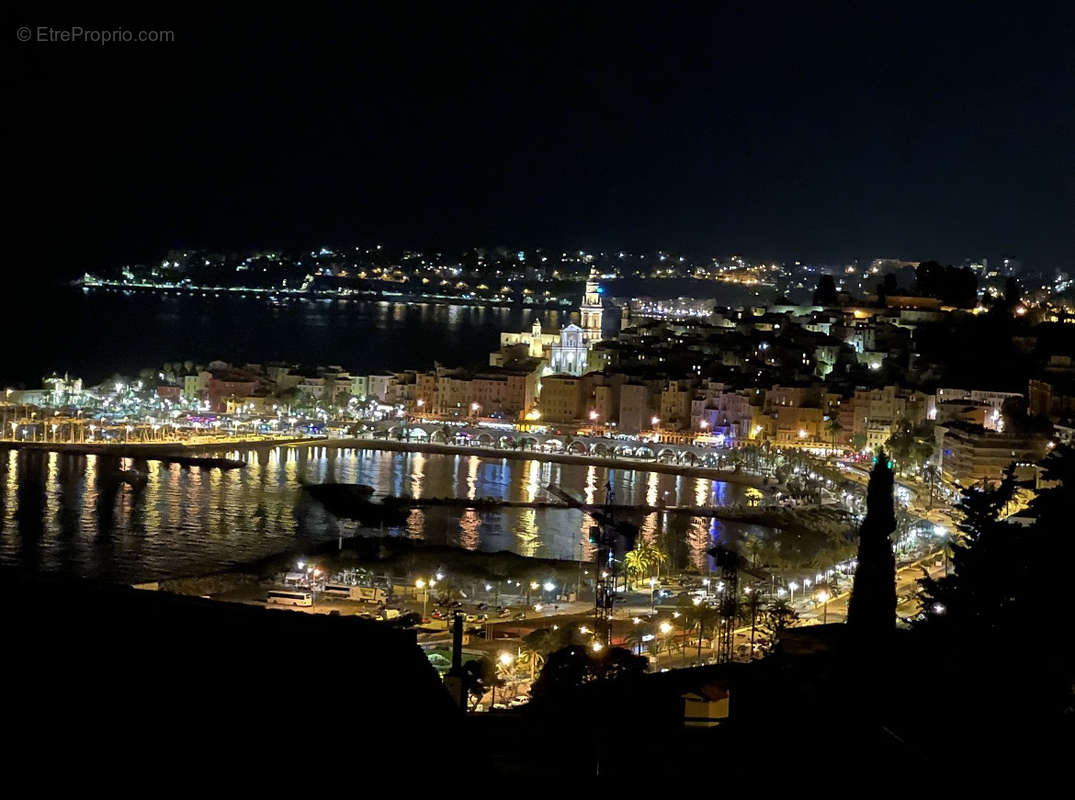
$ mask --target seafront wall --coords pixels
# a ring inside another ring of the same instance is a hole
[[[0,441],[0,451],[9,450],[52,452],[79,455],[98,455],[151,460],[163,458],[221,454],[238,450],[262,449],[295,444],[317,444],[327,440],[304,437],[287,437],[275,439],[244,439],[240,438],[203,442],[70,443],[7,441]]]
[[[453,455],[468,455],[491,459],[532,460],[543,462],[592,466],[634,471],[645,471],[716,480],[761,488],[767,485],[763,476],[748,473],[694,466],[667,464],[655,461],[543,452],[531,450],[510,450],[491,448],[364,438],[344,438],[340,439],[302,441],[288,445],[293,447],[310,446],[330,448],[414,452]]]

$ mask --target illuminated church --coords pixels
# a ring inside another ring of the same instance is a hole
[[[545,374],[583,375],[589,370],[589,358],[591,345],[602,340],[603,306],[602,294],[597,275],[592,272],[587,280],[580,310],[580,325],[570,324],[563,327],[558,334],[546,334],[541,331],[540,321],[535,321],[531,330],[518,333],[501,333],[501,350],[492,355],[491,363],[495,364],[503,360],[503,353],[511,346],[525,344],[531,357],[541,357],[547,360]]]
[[[588,371],[589,351],[592,344],[602,339],[603,304],[602,293],[596,274],[592,272],[587,280],[582,303],[580,307],[580,318],[581,326],[570,324],[561,329],[559,342],[550,348],[549,359],[549,368],[552,374],[581,375]]]

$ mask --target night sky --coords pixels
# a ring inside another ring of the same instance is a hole
[[[1075,24],[1071,4],[955,4],[948,12],[905,4],[856,4],[819,12],[814,4],[672,14],[657,3],[645,14],[615,3],[574,8],[513,3],[471,12],[462,4],[391,5],[391,10],[295,21],[265,7],[240,20],[221,17],[94,20],[26,15],[15,24],[173,29],[174,45],[14,43],[8,109],[17,265],[37,276],[75,274],[90,266],[160,259],[169,247],[241,248],[381,241],[403,246],[535,245],[684,250],[689,253],[842,263],[849,258],[1020,258],[1028,267],[1075,267]]]

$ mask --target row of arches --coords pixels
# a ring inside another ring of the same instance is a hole
[[[418,425],[406,426],[397,424],[386,429],[385,433],[390,439],[448,444],[467,443],[484,448],[523,451],[527,450],[593,456],[601,458],[628,458],[655,461],[661,463],[690,466],[719,466],[723,460],[721,452],[702,448],[654,443],[638,443],[554,434],[529,434],[521,435],[476,429],[429,428]]]

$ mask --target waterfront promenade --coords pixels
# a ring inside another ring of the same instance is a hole
[[[253,437],[237,437],[216,436],[187,440],[144,442],[34,442],[7,440],[0,440],[0,451],[53,452],[76,455],[94,455],[151,460],[162,458],[217,454],[239,450],[270,448],[301,443],[319,443],[325,440],[294,436],[278,437],[265,436]]]
[[[766,486],[764,477],[753,473],[682,464],[670,464],[651,459],[511,449],[360,437],[331,439],[307,436],[222,436],[218,435],[179,440],[147,442],[36,442],[0,440],[0,450],[42,451],[84,455],[107,455],[116,457],[149,459],[207,454],[233,453],[237,451],[278,447],[317,447],[331,449],[356,449],[376,451],[393,451],[472,456],[491,459],[503,459],[597,466],[613,469],[645,471],[716,480],[759,488]]]
[[[311,445],[330,448],[417,452],[437,454],[478,456],[482,458],[519,460],[595,466],[613,469],[645,471],[709,479],[761,488],[767,486],[764,477],[754,473],[681,464],[670,464],[651,459],[635,458],[620,456],[610,457],[560,452],[546,452],[528,449],[524,450],[439,443],[405,441],[377,438],[356,437],[352,438],[311,440],[290,443],[291,446]]]

